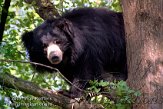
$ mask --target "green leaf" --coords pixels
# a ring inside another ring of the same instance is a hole
[[[0,7],[1,5],[3,1],[4,0],[0,0]]]

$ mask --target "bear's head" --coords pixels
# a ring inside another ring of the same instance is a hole
[[[73,45],[74,41],[74,35],[73,24],[69,21],[65,19],[50,19],[52,20],[47,20],[42,24],[36,28],[32,31],[24,33],[22,36],[22,40],[27,51],[29,55],[30,61],[39,63],[51,66],[56,66],[66,61],[72,57],[71,54],[73,52],[71,49]]]

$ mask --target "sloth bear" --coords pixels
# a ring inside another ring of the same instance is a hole
[[[53,67],[59,69],[62,74],[73,84],[70,89],[71,96],[78,97],[83,93],[79,89],[86,89],[88,86],[89,80],[99,80],[107,78],[105,74],[111,74],[118,79],[127,80],[126,50],[125,39],[124,25],[122,13],[113,12],[103,8],[79,8],[65,13],[61,16],[57,18],[47,20],[42,24],[36,28],[32,31],[24,33],[22,36],[22,40],[27,51],[29,55],[30,61],[39,63]],[[41,71],[47,71],[51,72],[52,70],[43,66],[33,65],[36,70]]]

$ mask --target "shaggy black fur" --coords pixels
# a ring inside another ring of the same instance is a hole
[[[47,20],[41,25],[37,27],[37,28],[30,32],[25,33],[22,37],[22,41],[24,42],[25,47],[29,53],[30,61],[40,63],[54,67],[59,69],[63,75],[75,85],[84,90],[87,86],[87,82],[90,80],[99,79],[97,80],[106,79],[102,75],[106,73],[110,72],[114,75],[123,80],[127,79],[126,55],[125,38],[124,25],[122,13],[113,12],[103,8],[82,8],[80,9],[75,9],[62,15],[62,17],[55,19]],[[51,64],[47,58],[46,48],[48,44],[52,42],[57,39],[61,41],[58,45],[63,53],[63,58],[60,64]],[[79,90],[72,86],[70,91],[72,95],[76,97],[80,96],[81,92]],[[38,66],[34,66],[38,71],[46,70],[50,71],[50,69],[44,67]]]

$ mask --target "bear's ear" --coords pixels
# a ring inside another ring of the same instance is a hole
[[[75,36],[74,31],[74,27],[71,21],[68,20],[64,18],[64,19],[59,20],[58,24],[57,22],[57,27],[64,31],[65,32],[72,38]]]
[[[22,36],[22,41],[26,49],[29,50],[31,49],[33,37],[33,31],[29,31],[31,32],[25,32]]]

